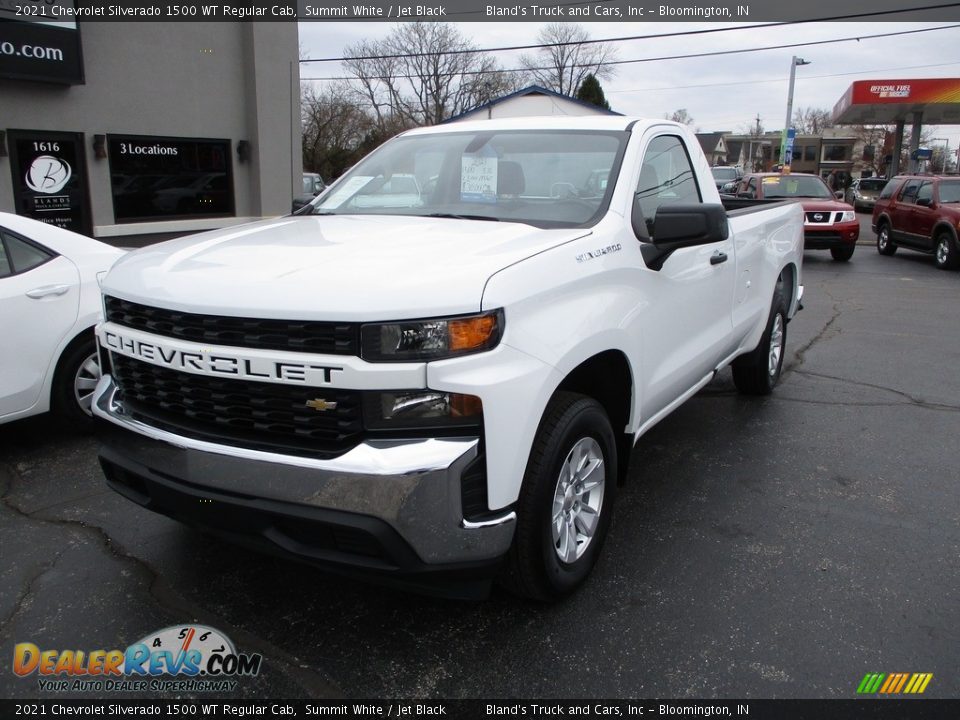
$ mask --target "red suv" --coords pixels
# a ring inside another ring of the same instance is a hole
[[[942,269],[960,269],[960,248],[958,244],[958,228],[960,224],[960,177],[916,176],[897,176],[885,186],[875,205],[872,220],[872,228],[877,235],[877,249],[881,255],[892,255],[901,246],[934,255],[938,267]]]
[[[834,260],[847,261],[853,256],[859,234],[860,226],[853,207],[839,200],[818,175],[798,173],[785,174],[775,173],[756,173],[744,176],[737,187],[736,192],[737,197],[776,200],[796,199],[801,202],[804,212],[804,250],[829,249]]]

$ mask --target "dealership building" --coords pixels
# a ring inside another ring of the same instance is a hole
[[[290,22],[141,22],[22,21],[0,8],[0,211],[14,212],[119,245],[135,245],[289,212],[292,197],[301,193],[301,155],[297,24]]]

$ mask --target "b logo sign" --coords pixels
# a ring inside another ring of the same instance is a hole
[[[41,155],[34,159],[27,171],[25,178],[26,185],[35,192],[46,194],[55,194],[64,188],[71,178],[71,167],[66,161],[49,155]]]

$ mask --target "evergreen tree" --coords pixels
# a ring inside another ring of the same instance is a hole
[[[597,78],[591,73],[585,77],[577,91],[576,98],[582,101],[596,105],[606,110],[610,110],[610,106],[605,98],[603,90]]]

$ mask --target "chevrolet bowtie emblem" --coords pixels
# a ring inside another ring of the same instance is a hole
[[[312,408],[320,412],[328,410],[333,410],[337,408],[337,402],[329,402],[322,398],[305,401],[305,406]]]

